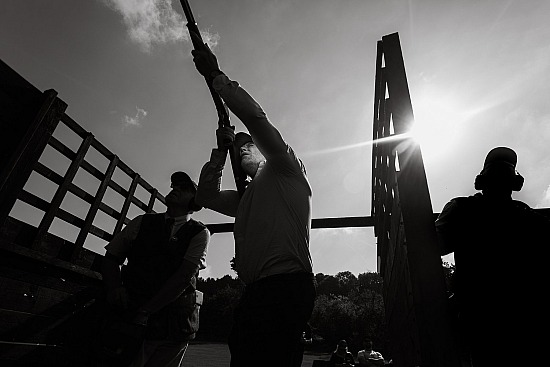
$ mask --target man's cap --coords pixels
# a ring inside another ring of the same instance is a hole
[[[347,347],[347,341],[345,340],[341,340],[338,342],[338,346],[343,347]]]
[[[505,164],[510,166],[515,169],[517,162],[517,155],[514,150],[507,147],[496,147],[491,150],[486,156],[482,172],[485,171],[495,164]]]
[[[174,172],[171,176],[171,182],[172,186],[180,186],[191,189],[192,192],[196,192],[197,188],[197,184],[191,179],[189,175],[184,172],[180,171],[176,171],[178,172]]]
[[[236,150],[240,149],[240,147],[246,143],[251,142],[253,142],[252,137],[248,134],[244,132],[238,132],[235,136],[234,142],[234,146]]]

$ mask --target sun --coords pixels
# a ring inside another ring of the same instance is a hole
[[[464,114],[459,103],[447,93],[447,95],[428,90],[424,90],[419,93],[413,102],[415,121],[409,133],[420,146],[422,153],[423,159],[428,162],[436,162],[447,157],[449,153],[453,151],[458,140],[463,125],[464,127]]]

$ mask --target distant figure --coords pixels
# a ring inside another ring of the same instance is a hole
[[[233,327],[228,340],[232,367],[263,365],[279,367],[292,366],[300,349],[301,336],[313,310],[316,293],[309,244],[311,221],[311,189],[304,164],[283,138],[278,130],[268,119],[261,107],[237,82],[230,79],[219,68],[216,57],[206,45],[203,49],[193,51],[194,61],[198,71],[221,97],[228,107],[243,123],[251,134],[240,132],[235,135],[230,127],[218,129],[218,134],[234,140],[235,162],[251,179],[241,198],[236,190],[221,190],[222,174],[227,155],[227,149],[213,148],[209,160],[202,168],[197,195],[197,204],[235,218],[234,232],[235,246],[235,268],[239,277],[247,286],[235,310]]]
[[[340,340],[337,345],[336,350],[333,352],[329,361],[329,365],[332,367],[352,367],[355,365],[355,361],[353,355],[349,352],[346,340]]]
[[[291,366],[294,367],[300,367],[302,366],[303,358],[303,354],[305,350],[305,346],[308,345],[312,345],[313,343],[311,326],[310,326],[308,322],[305,326],[305,329],[302,334],[300,342],[298,346],[298,351],[295,356],[295,358]]]
[[[511,148],[497,147],[488,153],[481,171],[475,180],[475,189],[482,191],[472,196],[455,198],[446,204],[436,223],[436,227],[443,255],[454,252],[456,270],[453,281],[454,295],[457,299],[460,336],[464,348],[462,352],[474,366],[509,365],[512,361],[524,363],[526,358],[539,356],[542,351],[540,332],[546,329],[547,299],[543,294],[547,288],[546,260],[542,253],[550,243],[550,221],[530,208],[526,203],[511,199],[512,192],[521,190],[524,179],[516,170],[517,155]],[[521,358],[510,358],[514,351],[521,354]]]
[[[122,311],[130,322],[144,327],[144,340],[141,349],[133,359],[132,367],[154,366],[163,367],[176,367],[181,365],[189,340],[193,339],[198,329],[198,315],[199,309],[196,288],[198,272],[206,266],[205,260],[210,233],[202,223],[191,219],[191,214],[200,208],[193,202],[197,186],[185,172],[175,172],[171,177],[171,185],[172,189],[166,197],[167,213],[140,215],[133,219],[122,231],[117,234],[107,246],[102,268],[103,281],[105,285],[108,303]],[[127,258],[127,263],[121,273],[120,266]]]
[[[382,354],[373,350],[373,344],[371,340],[366,340],[364,343],[364,349],[358,352],[357,358],[359,363],[359,367],[368,367],[383,366],[385,363]]]

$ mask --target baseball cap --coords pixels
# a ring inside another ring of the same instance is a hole
[[[254,142],[253,141],[250,135],[244,132],[238,132],[235,136],[234,142],[234,146],[237,150],[243,145],[246,143],[250,142]]]
[[[171,185],[174,186],[182,186],[186,188],[186,189],[190,189],[193,193],[196,193],[197,188],[197,184],[191,179],[189,175],[184,172],[180,171],[175,171],[171,176]]]
[[[515,169],[517,162],[517,155],[513,149],[506,147],[497,147],[490,150],[485,159],[483,168],[482,172],[486,171],[486,170],[495,165],[499,165],[503,164],[508,165]]]

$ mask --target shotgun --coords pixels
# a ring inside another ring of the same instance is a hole
[[[237,153],[233,148],[231,141],[223,141],[223,147],[217,147],[220,148],[227,149],[230,157],[230,160],[237,190],[241,197],[246,187],[246,177],[236,158]],[[218,117],[218,127],[231,127],[234,131],[234,127],[230,123],[229,114],[227,108],[219,94],[215,91],[211,85],[206,81],[217,111]],[[190,33],[192,32],[199,36],[200,41],[191,37],[194,49],[198,50],[204,47],[204,43],[188,1],[186,0],[180,0],[187,21],[186,25]]]

